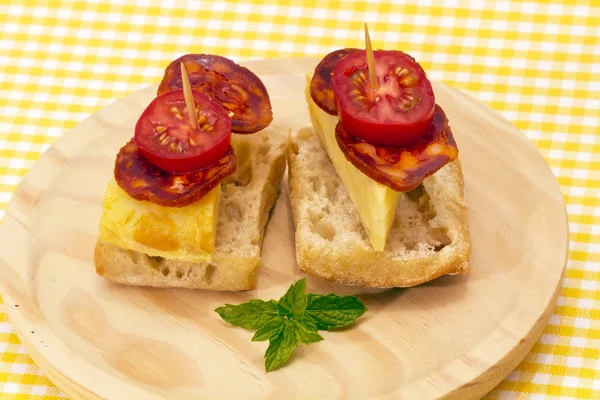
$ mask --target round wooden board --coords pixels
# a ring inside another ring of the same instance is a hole
[[[156,92],[154,86],[128,96],[91,116],[59,140],[41,157],[16,190],[0,230],[0,287],[6,309],[20,338],[34,359],[59,388],[74,398],[219,398],[276,399],[345,398],[467,399],[481,397],[499,383],[525,356],[539,336],[555,303],[566,263],[568,241],[566,211],[556,180],[536,148],[511,124],[473,98],[440,83],[434,83],[437,100],[445,109],[460,147],[470,219],[473,248],[469,275],[444,277],[416,288],[379,291],[340,286],[309,277],[309,291],[358,294],[370,309],[355,327],[338,332],[324,332],[325,342],[299,347],[286,367],[265,375],[263,356],[267,343],[250,343],[251,333],[224,323],[213,310],[224,303],[240,303],[253,298],[277,298],[301,276],[294,259],[293,228],[285,183],[267,229],[257,289],[240,293],[122,287],[107,283],[93,272],[93,253],[104,190],[111,175],[116,152],[131,136],[137,118]],[[309,125],[304,96],[304,74],[318,62],[314,59],[248,61],[247,66],[261,76],[271,95],[276,118],[294,130]]]

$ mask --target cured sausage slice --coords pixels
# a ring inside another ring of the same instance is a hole
[[[336,140],[347,160],[372,179],[393,189],[400,192],[407,192],[417,187],[423,179],[435,173],[441,168],[458,157],[458,149],[446,116],[441,107],[436,105],[434,111],[432,124],[428,134],[415,144],[409,147],[399,147],[371,144],[354,137],[347,133],[339,122],[336,128]]]
[[[361,50],[354,48],[347,48],[334,51],[325,56],[316,67],[310,85],[310,93],[313,100],[321,109],[332,115],[338,115],[337,110],[333,87],[332,76],[335,67],[342,58],[349,54],[356,52]]]
[[[184,63],[192,88],[200,91],[206,94],[232,114],[232,132],[246,134],[260,131],[270,124],[273,117],[269,95],[262,81],[251,71],[222,56],[203,54],[187,54],[171,62],[167,68],[157,94],[160,95],[169,91],[182,88],[182,81],[180,63]]]
[[[199,200],[223,180],[235,172],[237,165],[236,158],[232,147],[213,165],[193,172],[178,174],[168,172],[157,167],[151,163],[140,153],[137,145],[132,139],[118,153],[115,164],[114,175],[116,182],[135,200],[148,201],[161,206],[170,207],[183,207]]]

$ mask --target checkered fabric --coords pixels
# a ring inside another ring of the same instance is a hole
[[[470,93],[512,121],[539,148],[559,180],[569,211],[571,248],[566,279],[547,329],[526,359],[487,399],[537,398],[600,399],[600,73],[600,1],[499,1],[419,0],[395,1],[263,0],[175,2],[168,0],[150,5],[125,1],[95,1],[44,1],[0,4],[0,220],[15,188],[32,164],[58,137],[92,113],[116,99],[160,80],[165,67],[172,59],[189,52],[218,53],[238,61],[251,58],[318,56],[340,47],[363,47],[363,22],[368,22],[375,48],[405,49],[420,61],[430,76]],[[2,399],[46,398],[63,397],[26,354],[5,315],[0,315],[0,390]]]

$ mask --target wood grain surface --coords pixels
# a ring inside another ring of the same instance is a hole
[[[567,220],[561,193],[553,175],[539,153],[515,127],[475,99],[445,85],[434,83],[437,100],[447,112],[461,152],[472,233],[471,273],[464,276],[447,276],[415,288],[378,291],[339,286],[309,277],[309,292],[359,295],[370,310],[355,327],[339,332],[324,332],[325,342],[298,348],[287,366],[265,375],[263,355],[267,344],[249,342],[253,333],[227,325],[213,311],[219,304],[244,302],[252,298],[278,298],[301,274],[294,260],[293,229],[285,184],[267,229],[258,286],[252,292],[232,293],[123,287],[110,284],[94,274],[93,257],[104,190],[111,175],[117,150],[131,137],[136,119],[155,94],[155,86],[130,95],[91,116],[55,143],[32,168],[15,193],[0,228],[0,289],[14,327],[35,361],[62,391],[75,398],[132,398],[356,399],[375,398],[432,399],[437,398],[468,399],[481,397],[503,379],[528,352],[541,333],[557,297],[567,256]],[[304,98],[304,76],[319,60],[306,59],[253,61],[245,64],[260,75],[271,94],[275,118],[296,130],[310,124]]]

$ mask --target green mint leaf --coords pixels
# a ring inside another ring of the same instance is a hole
[[[272,340],[278,337],[282,332],[285,328],[286,320],[284,317],[276,316],[276,317],[262,326],[255,334],[251,340],[254,341],[263,341]]]
[[[260,300],[252,300],[248,302],[238,305],[227,304],[214,310],[221,316],[221,318],[225,321],[235,326],[237,326],[252,330],[258,330],[274,318],[278,316],[278,310],[277,303],[273,300],[267,302]]]
[[[303,278],[290,287],[284,296],[282,296],[278,303],[278,306],[281,316],[290,316],[298,321],[302,320],[307,303],[307,298],[305,293],[307,282],[305,278]]]
[[[366,308],[360,300],[353,296],[306,294],[307,279],[301,279],[292,285],[278,302],[274,300],[264,301],[256,299],[243,304],[235,305],[227,304],[214,310],[223,320],[233,325],[256,331],[251,341],[269,341],[269,345],[265,354],[265,369],[269,372],[280,367],[286,363],[299,343],[310,344],[325,340],[316,330],[329,330],[346,326],[352,323],[365,312]]]
[[[285,321],[284,328],[277,337],[271,340],[265,355],[265,366],[267,373],[283,365],[289,358],[293,351],[297,346],[299,342],[297,337],[295,327],[287,318]]]
[[[301,324],[305,326],[308,330],[315,331],[319,330],[318,329],[316,323],[316,321],[309,315],[305,313],[301,321]]]
[[[351,324],[367,310],[363,303],[359,299],[354,296],[339,296],[332,293],[328,295],[311,294],[307,295],[307,304],[304,316],[305,325],[309,326],[313,325],[320,330],[329,330],[346,326]]]
[[[313,330],[304,325],[304,324],[294,320],[293,322],[295,326],[296,336],[299,341],[304,344],[310,344],[318,342],[325,339],[315,330],[317,329]]]

